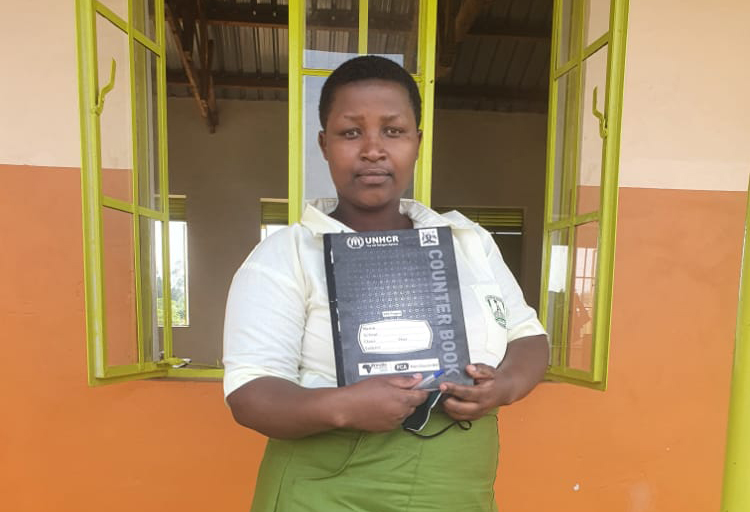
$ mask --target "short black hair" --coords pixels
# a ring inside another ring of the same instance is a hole
[[[350,83],[374,79],[383,80],[398,83],[406,89],[418,127],[421,120],[421,99],[418,88],[412,76],[400,65],[389,59],[373,55],[365,55],[348,60],[336,68],[326,80],[323,86],[319,102],[319,120],[324,131],[325,129],[335,92],[339,88]]]

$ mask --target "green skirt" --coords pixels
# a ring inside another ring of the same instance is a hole
[[[499,448],[496,416],[488,415],[475,422],[469,430],[462,430],[456,425],[437,437],[426,439],[400,429],[385,433],[336,430],[297,440],[269,439],[260,469],[251,512],[497,512],[493,487],[496,474]],[[453,421],[444,413],[434,411],[428,424],[420,434],[427,435],[438,431]]]

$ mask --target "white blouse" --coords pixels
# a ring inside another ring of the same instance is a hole
[[[224,392],[226,396],[253,379],[268,376],[283,378],[308,388],[336,387],[336,377],[329,306],[323,256],[323,233],[354,231],[326,214],[336,207],[336,199],[321,199],[307,205],[300,222],[272,234],[254,249],[236,273],[231,285],[227,302],[224,330]],[[545,334],[534,310],[526,304],[519,287],[488,232],[456,211],[441,215],[413,200],[401,200],[401,211],[412,219],[415,228],[449,226],[452,230],[471,362],[497,366],[504,358],[507,342],[523,337]]]

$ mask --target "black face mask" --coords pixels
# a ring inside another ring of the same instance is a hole
[[[472,426],[471,421],[454,421],[434,434],[424,435],[419,433],[428,423],[432,409],[438,404],[442,396],[441,392],[436,390],[429,393],[428,398],[420,405],[416,408],[414,412],[403,421],[402,426],[403,429],[421,438],[426,439],[437,437],[456,425],[463,430],[469,430]]]

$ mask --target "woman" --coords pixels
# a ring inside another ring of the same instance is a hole
[[[404,69],[387,59],[367,55],[347,61],[330,75],[321,92],[319,142],[337,192],[337,199],[319,200],[306,207],[300,222],[271,236],[253,251],[234,277],[228,300],[224,344],[225,397],[237,422],[270,437],[259,475],[252,512],[309,511],[415,512],[422,511],[496,511],[493,490],[498,451],[496,408],[523,398],[542,379],[548,360],[547,338],[532,309],[525,304],[519,288],[488,233],[457,213],[440,215],[414,201],[401,200],[412,179],[422,133],[418,129],[422,107],[416,83]],[[323,232],[405,229],[439,225],[452,226],[471,363],[466,370],[475,380],[474,387],[442,382],[440,389],[447,397],[431,418],[420,439],[398,427],[428,397],[427,392],[413,389],[422,377],[386,376],[369,378],[351,386],[337,388],[323,258]],[[458,421],[469,421],[472,428],[448,428]]]

